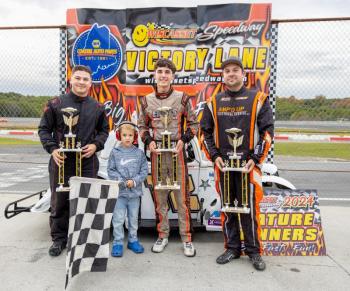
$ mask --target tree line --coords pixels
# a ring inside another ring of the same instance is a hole
[[[52,96],[36,96],[24,95],[17,93],[12,92],[4,93],[0,93],[0,117],[41,117],[44,107],[48,100],[52,98]]]
[[[327,99],[324,95],[319,95],[312,99],[299,99],[294,96],[286,97],[277,97],[276,106],[276,120],[312,121],[325,121],[346,120],[350,120],[350,98],[336,99]],[[41,117],[45,104],[54,96],[30,96],[12,92],[6,93],[0,93],[0,117]]]
[[[334,99],[329,99],[322,95],[319,95],[312,99],[297,99],[294,95],[287,98],[283,97],[277,97],[276,106],[276,120],[280,120],[307,121],[329,121],[346,120],[350,120],[350,98]]]

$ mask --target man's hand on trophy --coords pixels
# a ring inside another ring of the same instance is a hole
[[[177,155],[182,151],[184,146],[184,142],[181,140],[179,140],[176,145],[175,152],[176,150],[176,155]]]
[[[222,158],[221,157],[217,157],[215,160],[215,164],[222,172],[223,167],[225,167],[225,164]]]
[[[51,154],[54,160],[58,167],[59,166],[65,161],[63,160],[67,157],[64,155],[60,155],[59,151],[60,150],[56,149],[54,150],[53,150],[52,154]]]
[[[157,153],[156,151],[157,147],[156,143],[157,142],[153,141],[149,144],[149,148],[150,152]]]
[[[248,173],[252,171],[255,165],[255,163],[251,158],[244,167],[247,171]]]
[[[83,152],[82,158],[89,158],[95,153],[97,148],[95,144],[88,144],[83,147],[82,148],[82,154]]]

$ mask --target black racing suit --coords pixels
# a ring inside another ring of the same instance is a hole
[[[72,130],[76,135],[76,141],[81,143],[82,147],[88,144],[96,144],[96,152],[102,150],[109,133],[109,127],[103,106],[91,97],[80,97],[71,92],[70,93],[56,97],[48,101],[39,125],[39,136],[44,149],[50,154],[59,147],[60,142],[65,140],[64,135],[68,133],[68,126],[64,124],[63,114],[60,109],[71,107],[78,110],[79,118],[77,124]],[[69,220],[69,192],[55,192],[58,185],[58,167],[51,156],[49,163],[49,171],[51,195],[51,207],[50,224],[52,240],[54,241],[66,243],[67,239]],[[89,158],[82,159],[82,176],[95,178],[97,175],[99,164],[95,154]],[[67,152],[64,167],[64,176],[65,186],[68,185],[69,178],[76,175],[75,154]]]
[[[241,214],[239,218],[237,213],[229,213],[221,212],[221,218],[225,241],[225,249],[230,248],[234,250],[236,254],[241,254],[240,224],[241,224],[244,237],[245,251],[249,256],[263,252],[260,243],[259,203],[263,195],[261,179],[261,172],[259,166],[263,161],[266,156],[272,141],[274,128],[272,111],[266,94],[252,90],[248,90],[243,86],[239,91],[235,92],[227,90],[220,93],[214,98],[206,104],[200,124],[205,138],[206,145],[213,163],[217,157],[222,157],[224,161],[228,159],[228,153],[234,151],[224,130],[231,128],[238,128],[242,130],[237,137],[243,136],[243,141],[241,146],[237,147],[237,153],[241,155],[241,162],[247,162],[250,158],[255,162],[255,166],[248,176],[248,206],[250,209],[250,214]],[[239,172],[230,172],[229,176],[230,201],[238,200],[238,206],[241,206],[242,200],[242,174]],[[216,168],[217,180],[220,191],[222,204],[223,200],[224,178],[222,173]]]

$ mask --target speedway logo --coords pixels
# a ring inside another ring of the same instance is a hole
[[[92,71],[92,81],[95,83],[101,83],[103,78],[106,81],[114,77],[118,72],[121,66],[123,58],[123,53],[121,45],[117,38],[109,30],[108,26],[105,25],[99,26],[96,22],[90,29],[83,32],[76,40],[73,46],[72,57],[73,65],[84,65],[89,67]]]
[[[260,208],[263,209],[269,208],[273,208],[275,209],[280,207],[282,203],[282,201],[280,201],[278,196],[270,196],[264,195],[263,198],[260,203]]]
[[[247,33],[251,33],[251,35],[256,36],[260,34],[265,24],[264,23],[258,24],[249,24],[247,25],[243,23],[245,22],[241,22],[239,25],[235,26],[236,25],[225,27],[221,27],[217,25],[212,25],[207,27],[203,32],[204,33],[198,33],[197,37],[197,41],[204,41],[213,40],[220,36],[226,37],[227,35],[231,35]]]
[[[197,29],[179,28],[172,28],[171,26],[163,25],[159,25],[155,23],[149,23],[146,25],[140,24],[135,27],[132,33],[132,40],[134,44],[138,47],[143,47],[151,43],[159,45],[175,45],[192,43],[195,39],[197,33]]]

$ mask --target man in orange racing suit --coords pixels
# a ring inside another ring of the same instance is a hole
[[[177,156],[177,175],[180,186],[180,190],[173,190],[178,210],[178,215],[179,229],[184,249],[185,256],[191,257],[195,256],[195,249],[192,243],[191,226],[191,221],[188,186],[188,175],[184,145],[189,142],[197,132],[198,124],[188,96],[182,92],[174,90],[171,85],[175,75],[176,68],[173,62],[167,59],[159,59],[155,65],[155,73],[156,87],[154,92],[144,97],[141,103],[141,109],[139,119],[140,134],[143,142],[149,147],[151,154],[153,186],[157,184],[158,161],[156,149],[160,147],[162,138],[161,134],[165,129],[159,110],[162,107],[170,107],[169,122],[168,129],[171,133],[171,143],[173,143]],[[162,252],[168,243],[169,230],[170,230],[168,218],[168,200],[169,190],[159,190],[153,189],[157,224],[158,238],[152,248],[153,252],[158,253]],[[170,177],[174,166],[172,152],[161,152],[161,159],[160,169],[162,181],[166,177]]]
[[[261,256],[262,249],[260,239],[259,210],[259,203],[263,195],[260,166],[266,156],[271,144],[274,128],[272,111],[266,94],[258,91],[246,89],[243,83],[244,77],[244,70],[240,58],[232,57],[222,63],[223,77],[226,90],[218,94],[206,104],[200,124],[204,134],[206,145],[212,160],[215,164],[216,170],[225,167],[224,161],[228,159],[228,154],[232,149],[225,130],[233,127],[241,129],[241,135],[243,135],[243,142],[239,149],[241,156],[241,162],[246,161],[245,167],[248,172],[248,206],[250,210],[250,214],[242,214],[238,217],[237,213],[221,212],[221,218],[224,236],[224,242],[225,252],[217,258],[216,263],[224,264],[240,257],[241,253],[240,224],[243,230],[245,249],[245,253],[251,258],[254,268],[263,271],[267,267]],[[240,172],[229,172],[229,177],[230,201],[237,199],[240,206],[242,202],[242,176]],[[222,202],[223,198],[224,181],[223,172],[216,171]]]

